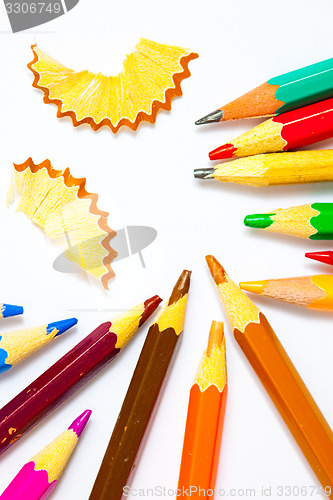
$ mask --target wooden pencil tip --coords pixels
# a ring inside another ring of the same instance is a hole
[[[218,285],[226,281],[226,273],[223,267],[217,260],[214,256],[210,255],[207,255],[206,258],[207,263],[212,276],[216,284],[217,285]]]
[[[182,297],[188,293],[190,285],[191,271],[185,270],[183,270],[173,290],[168,302],[168,306],[176,302],[182,298]]]
[[[224,339],[224,326],[223,322],[212,321],[212,322],[209,335],[207,351],[207,355],[210,356],[212,352],[214,345],[221,347],[222,343]]]

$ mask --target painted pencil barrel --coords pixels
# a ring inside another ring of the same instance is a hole
[[[115,357],[137,329],[157,307],[161,300],[157,295],[128,312],[127,323],[123,320],[118,321],[119,334],[113,332],[117,319],[103,323],[60,359],[0,410],[0,454],[10,447],[15,441],[52,411],[98,372]],[[122,344],[118,346],[118,335],[122,336]]]
[[[191,271],[184,270],[180,276],[175,286],[167,304],[149,330],[126,395],[98,474],[93,487],[89,500],[120,500],[123,496],[125,488],[132,470],[134,471],[136,458],[139,452],[143,438],[163,384],[176,347],[184,327],[187,298],[190,282]]]
[[[259,313],[260,323],[249,323],[245,328],[244,333],[234,328],[234,335],[236,339],[271,398],[324,488],[330,488],[333,493],[333,433],[307,388],[295,368],[264,315]]]
[[[200,499],[207,500],[214,497],[208,493],[215,488],[223,426],[228,387],[226,383],[221,394],[215,385],[211,385],[202,392],[198,385],[194,384],[191,388],[189,402],[180,472],[178,484],[179,498],[188,498],[185,492],[191,490],[191,498],[195,500]],[[206,419],[206,426],[201,425],[198,430],[198,415],[202,419]]]
[[[0,304],[0,319],[14,316],[21,315],[25,312],[24,311],[23,307],[14,305],[6,304],[2,303],[4,304]]]
[[[0,455],[26,432],[35,425],[77,390],[117,355],[119,351],[116,347],[117,337],[114,333],[110,333],[111,322],[106,322],[96,329],[60,359],[0,410]]]
[[[167,352],[165,348],[166,341],[165,334],[170,338],[170,333],[166,331],[164,335],[159,332],[157,327],[149,330],[146,340],[120,413],[117,420],[110,442],[92,491],[89,500],[98,500],[105,499],[120,500],[123,495],[123,489],[128,481],[135,457],[138,453],[147,422],[151,415],[152,410],[155,404],[166,373],[165,367],[169,365],[177,343],[178,337],[175,333],[171,334],[172,342],[169,341]],[[146,390],[144,400],[138,404],[138,388],[144,383]],[[124,430],[123,417],[131,413],[133,424]],[[155,367],[159,364],[160,368],[157,374]],[[144,377],[142,382],[143,373]]]
[[[325,60],[272,78],[266,82],[271,85],[277,85],[278,87],[275,93],[275,98],[285,103],[275,110],[277,114],[283,113],[299,107],[332,97],[333,93],[333,58]]]

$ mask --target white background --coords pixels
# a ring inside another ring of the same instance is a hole
[[[1,243],[0,250],[1,301],[25,306],[25,316],[1,321],[0,332],[46,323],[71,316],[79,318],[78,326],[1,378],[0,403],[1,407],[99,324],[157,292],[166,300],[183,267],[193,271],[184,336],[133,480],[134,489],[159,486],[174,490],[177,484],[189,390],[207,340],[211,319],[226,319],[203,256],[213,252],[236,281],[328,273],[333,269],[304,258],[304,252],[333,248],[330,243],[299,240],[244,228],[242,220],[247,213],[264,212],[281,207],[332,200],[332,183],[264,188],[253,188],[194,180],[192,169],[210,166],[207,152],[259,123],[255,120],[196,127],[193,121],[274,76],[332,56],[332,1],[281,0],[277,3],[263,0],[204,1],[81,1],[71,12],[50,23],[21,34],[11,34],[4,8],[0,6],[1,51],[0,192]],[[183,97],[174,99],[171,112],[160,111],[155,125],[141,124],[135,133],[124,127],[115,135],[106,127],[96,133],[87,126],[73,127],[70,119],[56,119],[56,106],[43,104],[42,92],[32,88],[32,74],[25,66],[32,58],[30,44],[37,42],[40,48],[69,67],[117,74],[125,54],[131,51],[140,36],[190,48],[201,56],[189,64],[192,76],[182,82]],[[114,263],[116,274],[108,292],[82,274],[62,274],[51,267],[60,250],[23,215],[3,206],[13,161],[21,164],[31,155],[36,163],[49,157],[55,169],[69,168],[75,177],[87,176],[87,191],[99,193],[99,209],[110,211],[109,224],[114,230],[130,225],[152,226],[159,232],[156,241],[142,252],[147,268],[142,268],[138,254]],[[262,497],[261,488],[272,486],[271,498],[278,498],[276,486],[320,486],[312,471],[226,325],[229,392],[217,488],[232,489],[255,488],[257,499]],[[1,492],[23,464],[63,430],[86,408],[94,410],[91,420],[52,498],[66,500],[88,498],[149,326],[145,325],[120,357],[5,453],[0,460],[0,488]],[[333,424],[332,380],[333,316],[253,297],[271,323],[329,423]],[[306,498],[321,498],[320,494],[309,489]],[[333,140],[317,145],[322,148],[333,147]],[[234,497],[246,496],[240,490]]]

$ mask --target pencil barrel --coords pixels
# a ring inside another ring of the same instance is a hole
[[[321,412],[264,315],[260,312],[260,323],[249,323],[243,332],[234,328],[234,336],[248,359],[304,454],[323,487],[330,487],[333,492],[333,433]]]
[[[120,349],[116,349],[117,335],[110,332],[111,322],[106,322],[98,327],[27,387],[0,410],[0,454],[5,451],[26,432],[40,421],[91,378],[117,355]]]
[[[89,500],[120,500],[123,494],[123,490],[128,481],[141,445],[144,434],[167,372],[179,338],[173,328],[168,328],[160,332],[157,324],[153,324],[149,331],[119,415],[92,491]]]

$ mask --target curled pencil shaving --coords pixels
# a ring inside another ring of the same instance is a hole
[[[133,52],[126,56],[123,65],[123,70],[116,76],[106,76],[100,73],[96,74],[86,70],[76,72],[68,68],[41,51],[36,45],[31,46],[35,58],[27,65],[34,75],[33,87],[42,90],[44,94],[44,102],[56,104],[58,108],[57,113],[58,118],[67,116],[71,117],[74,127],[85,123],[90,125],[92,129],[96,131],[103,126],[109,126],[115,134],[121,126],[125,125],[135,131],[141,121],[147,121],[153,124],[156,120],[156,116],[159,109],[170,110],[173,97],[182,95],[181,81],[191,75],[188,66],[189,61],[198,57],[196,53],[180,47],[161,44],[145,39],[140,39]]]
[[[66,250],[65,254],[68,259],[75,262],[88,272],[100,280],[104,288],[108,289],[108,281],[115,275],[110,265],[117,254],[110,246],[110,240],[117,234],[107,224],[108,213],[97,209],[98,194],[88,193],[85,188],[86,178],[77,179],[72,177],[68,168],[63,172],[52,168],[50,161],[46,160],[36,165],[30,157],[24,164],[14,165],[14,170],[7,198],[7,205],[13,202],[16,194],[20,197],[17,210],[23,212],[51,238],[62,244]]]

